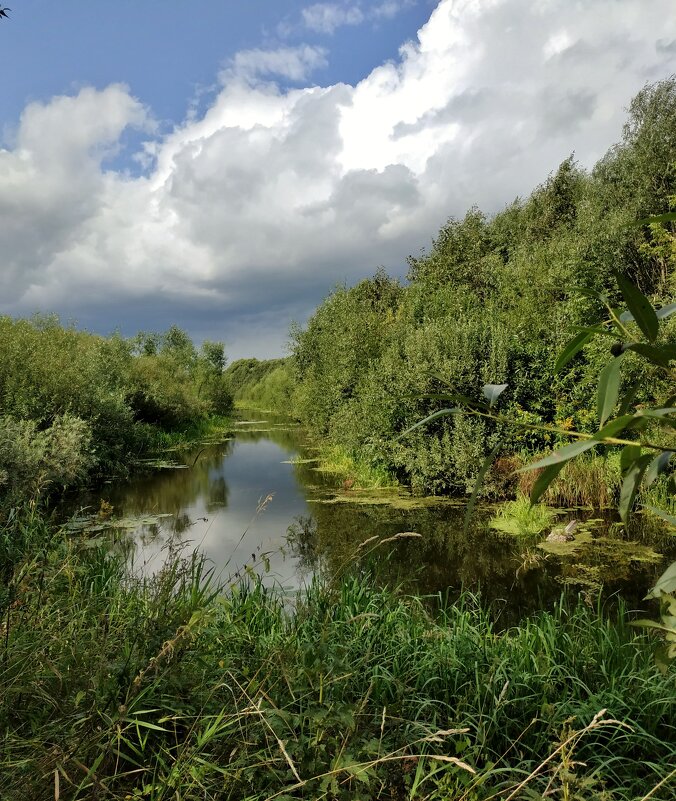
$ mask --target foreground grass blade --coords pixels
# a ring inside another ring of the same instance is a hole
[[[657,337],[659,330],[659,322],[656,314],[650,302],[638,289],[630,280],[620,273],[616,273],[616,279],[627,306],[637,324],[643,333],[650,342],[654,342]]]
[[[472,517],[477,498],[485,476],[488,470],[502,447],[503,443],[501,442],[493,448],[493,449],[485,459],[479,471],[469,502],[468,502],[464,519],[464,529],[465,533],[468,531],[470,522]]]
[[[593,439],[588,440],[580,440],[564,447],[554,452],[548,456],[536,462],[528,464],[515,472],[526,472],[541,468],[545,468],[555,464],[564,463],[584,452],[598,445],[600,441]]]
[[[620,381],[620,370],[624,355],[623,354],[613,359],[602,371],[599,378],[597,401],[597,410],[600,426],[603,426],[612,413],[618,401]]]

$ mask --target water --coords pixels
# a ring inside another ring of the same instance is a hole
[[[254,415],[246,421],[239,421],[230,440],[217,444],[199,446],[177,456],[187,469],[160,469],[109,485],[78,502],[95,510],[104,502],[113,506],[113,516],[126,520],[127,531],[115,535],[117,547],[124,547],[134,570],[150,573],[158,569],[170,548],[201,549],[221,578],[234,580],[250,569],[263,576],[263,580],[292,590],[301,586],[316,572],[332,578],[354,570],[373,573],[379,582],[404,585],[406,589],[421,595],[455,597],[463,589],[480,590],[507,623],[556,600],[563,590],[595,598],[601,585],[606,597],[619,592],[635,607],[667,563],[676,558],[676,538],[664,533],[660,525],[637,518],[629,534],[607,519],[589,525],[589,541],[572,554],[562,557],[489,528],[488,522],[496,509],[479,509],[467,535],[463,531],[464,507],[455,503],[418,502],[391,490],[372,494],[342,487],[334,477],[319,472],[303,430],[284,418]],[[592,517],[590,512],[570,510],[561,519]]]

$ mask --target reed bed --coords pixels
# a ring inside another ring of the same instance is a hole
[[[18,799],[201,799],[484,799],[673,799],[676,786],[676,672],[661,675],[654,666],[650,639],[630,627],[626,608],[609,613],[562,599],[555,609],[524,620],[519,626],[499,633],[479,598],[468,594],[451,607],[377,588],[360,570],[334,585],[318,581],[294,597],[254,579],[217,585],[201,557],[169,553],[163,570],[151,579],[130,575],[124,563],[102,545],[45,531],[40,549],[32,539],[30,553],[6,569],[0,660],[0,799]]]

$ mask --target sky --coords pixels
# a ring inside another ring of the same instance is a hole
[[[284,356],[291,320],[302,324],[336,284],[353,284],[384,266],[392,275],[405,276],[407,256],[429,246],[442,223],[475,205],[492,214],[539,184],[570,154],[589,168],[620,138],[629,101],[643,86],[676,74],[676,17],[674,0],[336,0],[316,3],[291,0],[198,0],[192,3],[152,0],[82,1],[12,0],[9,19],[0,18],[0,65],[4,79],[0,99],[0,314],[26,316],[38,311],[59,313],[63,320],[100,333],[165,330],[175,323],[195,338],[225,341],[228,358]]]

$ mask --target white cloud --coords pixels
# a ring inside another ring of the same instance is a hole
[[[125,127],[148,129],[153,124],[146,109],[121,85],[27,106],[11,149],[0,150],[0,253],[0,313],[56,309],[99,327],[159,328],[175,321],[199,336],[225,336],[233,356],[255,346],[257,355],[280,353],[290,317],[302,318],[336,282],[358,280],[381,264],[402,272],[406,254],[420,250],[450,214],[460,215],[475,202],[490,211],[529,191],[573,151],[589,166],[619,137],[627,103],[644,84],[676,72],[676,20],[669,0],[578,3],[573,15],[566,0],[526,4],[516,0],[442,0],[414,42],[403,45],[398,61],[380,66],[358,84],[282,89],[266,75],[302,81],[322,62],[323,52],[307,47],[276,51],[244,51],[221,76],[221,89],[202,118],[189,118],[164,138],[150,132],[144,151],[151,166],[138,178],[110,169],[105,159],[117,149]]]
[[[415,0],[385,0],[375,5],[369,12],[369,17],[373,19],[390,19],[396,16],[405,9],[415,5]]]
[[[317,33],[333,34],[337,28],[348,25],[360,25],[364,20],[364,14],[358,5],[340,5],[336,3],[318,3],[301,10],[304,26]]]
[[[287,47],[274,50],[254,49],[237,52],[228,70],[223,73],[223,80],[228,81],[230,73],[251,79],[266,77],[277,76],[298,82],[307,80],[314,71],[327,65],[327,51],[323,48],[305,44],[297,47]]]
[[[316,33],[331,35],[340,27],[359,25],[368,20],[375,22],[385,19],[392,19],[404,10],[414,5],[417,0],[383,0],[375,3],[370,2],[340,3],[333,2],[316,3],[301,10],[302,26],[307,29]],[[283,37],[290,35],[295,27],[286,20],[278,29],[279,34]]]

